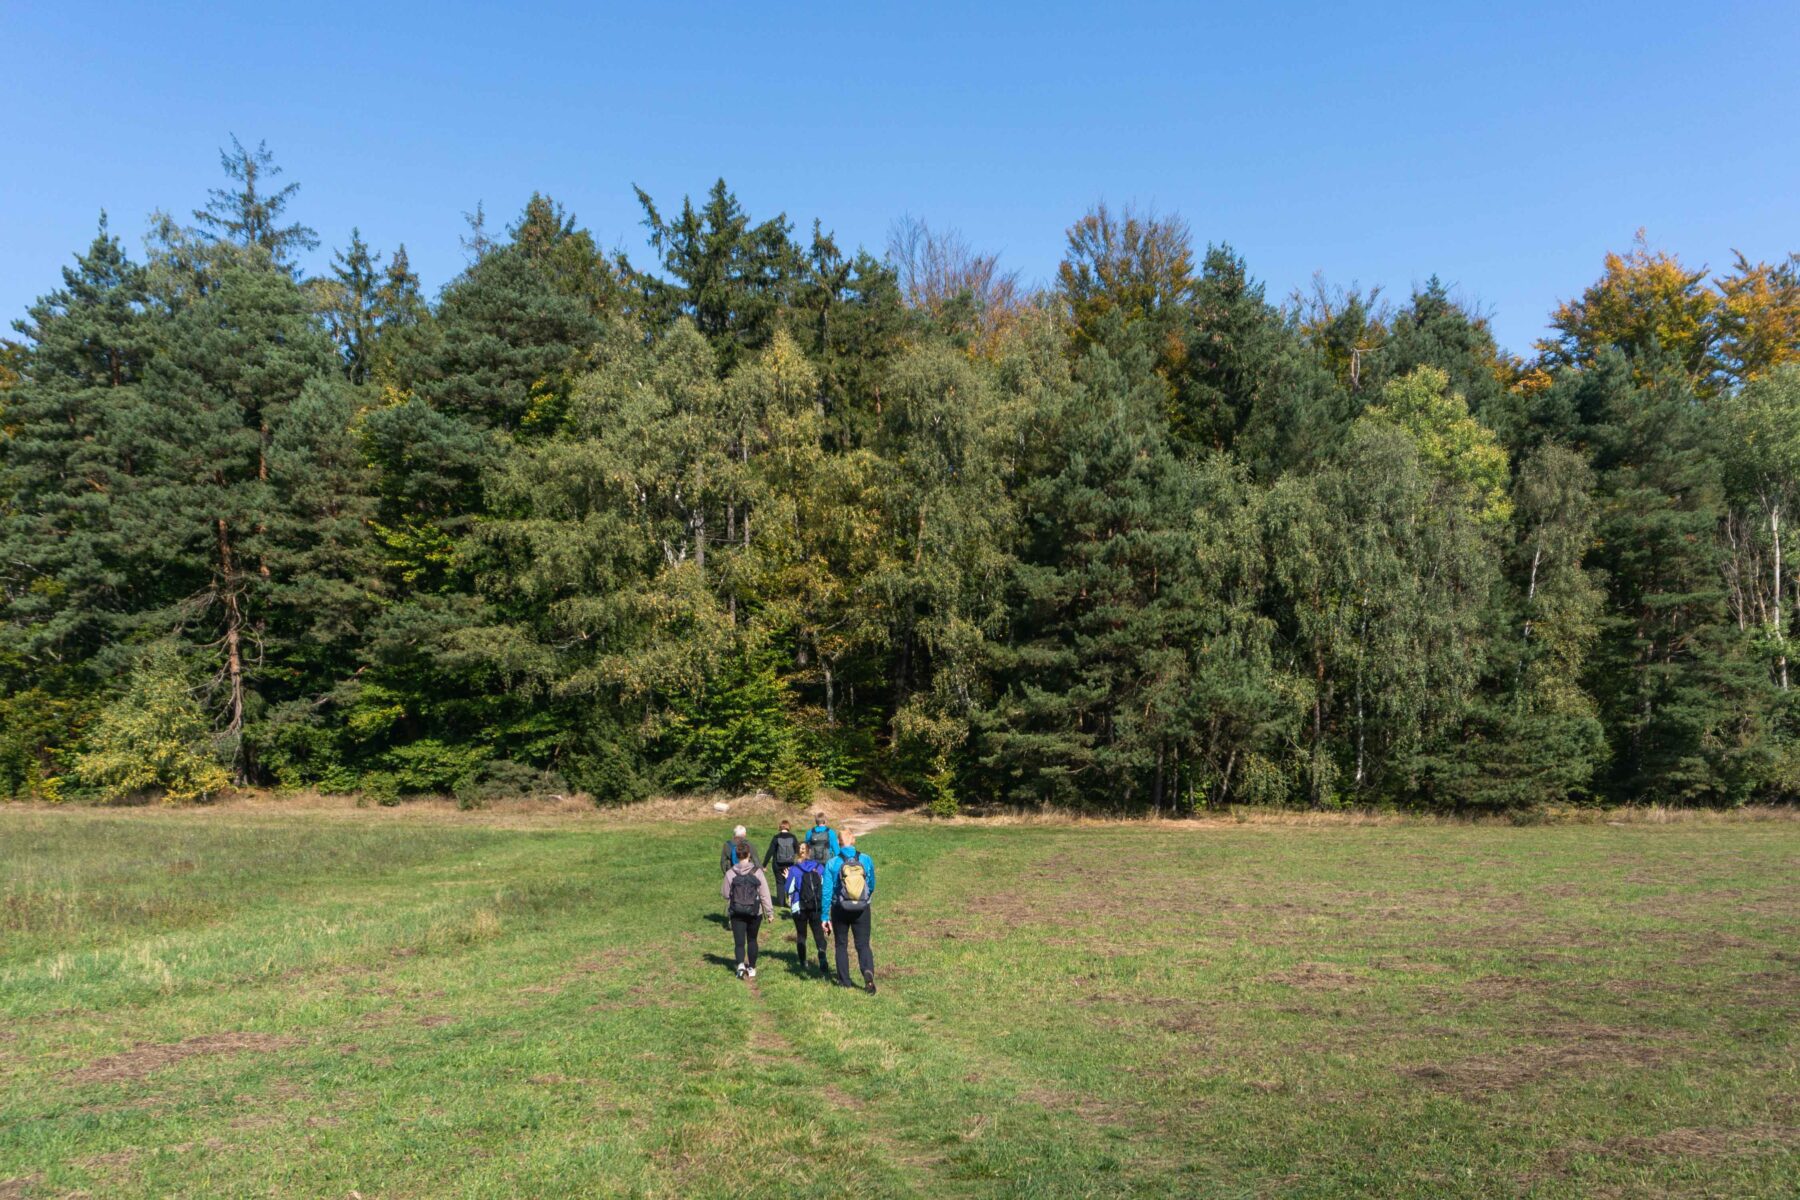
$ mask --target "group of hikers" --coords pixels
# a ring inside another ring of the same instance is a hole
[[[815,824],[802,835],[793,834],[789,820],[783,820],[760,861],[742,824],[721,850],[722,896],[733,933],[737,975],[741,979],[755,979],[760,926],[765,918],[773,918],[778,897],[794,922],[799,969],[808,970],[807,940],[809,933],[816,948],[819,975],[832,978],[826,955],[826,935],[831,934],[835,944],[835,986],[852,987],[847,944],[853,939],[866,993],[875,994],[874,962],[870,945],[872,899],[875,886],[875,867],[868,855],[856,849],[856,835],[831,828],[822,810],[814,814]],[[766,862],[775,879],[773,890],[762,863]]]

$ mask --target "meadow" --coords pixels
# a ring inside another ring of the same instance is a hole
[[[726,821],[594,814],[251,808],[106,810],[0,806],[0,1197],[693,1197],[759,1195],[1341,1197],[1793,1196],[1800,1185],[1800,821],[1779,818],[1521,827],[1446,822],[1006,824],[899,819],[863,839],[878,864],[878,996],[836,989],[797,969],[780,920],[766,932],[759,980],[736,980],[717,896],[717,856]]]

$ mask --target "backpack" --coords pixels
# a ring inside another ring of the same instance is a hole
[[[837,907],[852,912],[866,910],[870,904],[866,874],[860,858],[846,859],[839,873],[836,901]]]
[[[734,916],[758,916],[762,910],[759,884],[755,872],[744,872],[734,876],[730,889],[730,913]]]
[[[823,863],[829,858],[831,852],[829,830],[826,826],[820,825],[810,830],[808,834],[808,843],[815,861]]]
[[[806,913],[819,913],[823,908],[822,885],[823,872],[819,870],[801,872],[796,907]]]
[[[784,867],[793,864],[797,859],[799,841],[792,833],[782,832],[776,835],[774,842],[774,865]]]

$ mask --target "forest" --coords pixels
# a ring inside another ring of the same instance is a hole
[[[639,195],[650,254],[633,263],[541,193],[501,228],[471,213],[464,271],[430,298],[400,247],[371,248],[355,229],[314,277],[296,264],[320,243],[269,150],[231,141],[221,182],[186,219],[158,212],[135,253],[106,220],[0,346],[0,794],[22,799],[207,798],[245,786],[462,800],[580,791],[607,805],[665,792],[760,787],[799,801],[823,786],[903,791],[942,814],[995,805],[1174,815],[1240,804],[1487,812],[1552,804],[1732,805],[1789,800],[1800,786],[1800,726],[1788,653],[1800,545],[1800,257],[1695,268],[1639,237],[1551,315],[1529,358],[1502,352],[1482,311],[1434,278],[1404,297],[1324,283],[1272,297],[1227,243],[1199,245],[1180,217],[1097,205],[1073,222],[1055,279],[1032,286],[948,229],[905,217],[879,253],[841,248],[825,225],[747,213],[723,180],[695,200]]]

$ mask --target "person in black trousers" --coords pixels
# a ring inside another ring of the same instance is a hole
[[[872,921],[871,906],[875,882],[874,864],[870,858],[856,849],[854,835],[846,833],[842,837],[838,853],[825,871],[824,891],[828,899],[829,915],[822,928],[833,935],[835,946],[836,985],[850,988],[847,942],[853,937],[866,991],[875,995],[874,960],[870,943]]]
[[[793,901],[787,888],[789,870],[799,861],[799,852],[802,847],[800,840],[792,833],[789,820],[780,821],[779,831],[772,838],[763,860],[768,869],[770,882],[778,905],[785,904],[792,910]]]
[[[755,979],[758,950],[757,938],[762,920],[773,915],[773,905],[766,877],[757,863],[747,840],[738,839],[736,861],[725,874],[721,886],[721,894],[727,905],[727,915],[733,931],[737,973],[740,979]]]
[[[829,977],[823,918],[823,888],[824,864],[812,860],[809,847],[802,842],[798,848],[799,861],[787,871],[784,889],[789,899],[790,911],[794,923],[798,966],[803,972],[807,964],[807,935],[810,930],[817,952],[820,977]]]

